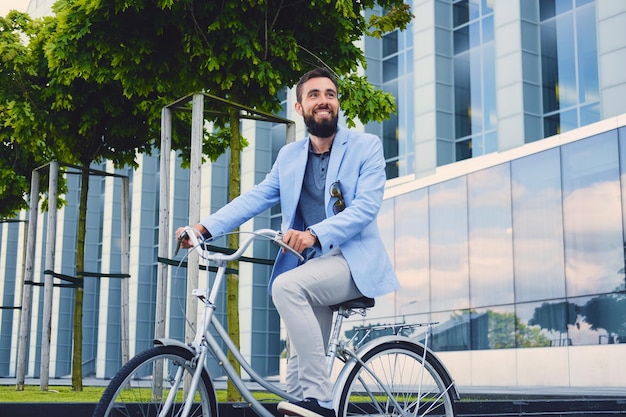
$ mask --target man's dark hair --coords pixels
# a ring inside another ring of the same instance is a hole
[[[304,83],[311,79],[320,77],[329,78],[334,84],[336,89],[338,89],[338,84],[336,79],[330,71],[327,68],[321,67],[310,71],[304,74],[300,79],[296,87],[296,94],[297,102],[301,104],[302,96],[302,87]]]

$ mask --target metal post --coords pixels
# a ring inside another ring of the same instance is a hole
[[[170,185],[170,168],[171,134],[172,130],[171,121],[171,110],[164,107],[162,110],[161,131],[160,169],[159,228],[158,256],[162,258],[169,258],[169,253],[170,232],[169,219]],[[159,263],[157,271],[157,286],[155,320],[155,339],[161,338],[165,337],[165,324],[167,292],[168,270],[168,265],[164,263]]]
[[[130,253],[129,246],[130,222],[129,199],[129,178],[125,176],[122,179],[122,199],[121,204],[122,208],[121,223],[121,273],[125,275],[129,274],[129,257]],[[123,278],[121,284],[121,303],[122,325],[121,333],[122,339],[122,363],[124,364],[128,362],[130,358],[129,339],[129,279]]]
[[[33,288],[31,284],[34,276],[34,259],[38,213],[39,180],[40,176],[37,170],[32,170],[30,198],[29,205],[30,205],[25,260],[22,307],[18,340],[17,369],[16,374],[16,391],[23,391],[25,380],[27,356],[27,352],[29,345],[29,337],[31,324],[32,304],[32,296]]]
[[[169,219],[170,184],[170,163],[171,141],[172,126],[171,125],[171,110],[165,107],[162,109],[161,124],[160,176],[159,219],[159,231],[158,256],[166,259],[169,255],[169,242],[171,238],[170,234]],[[165,263],[159,263],[157,267],[157,284],[155,314],[155,339],[161,338],[165,338],[165,328],[168,275],[168,265]],[[163,370],[161,363],[156,363],[153,372],[153,395],[160,395],[161,391]]]
[[[189,213],[189,225],[196,225],[200,220],[201,190],[202,146],[203,127],[204,119],[204,96],[201,94],[194,94],[192,100],[191,152],[190,156]],[[189,255],[187,274],[187,295],[186,316],[190,322],[186,329],[186,341],[190,343],[193,339],[193,335],[189,330],[196,327],[197,319],[197,303],[195,299],[191,297],[191,291],[198,287],[199,269],[199,258],[193,250]]]
[[[58,164],[56,161],[52,161],[49,166],[48,214],[48,222],[46,242],[45,269],[50,272],[45,274],[44,281],[44,300],[42,330],[43,334],[42,339],[40,375],[40,388],[43,392],[48,390],[50,357],[52,314],[53,288],[53,276],[51,272],[54,270],[55,262],[56,231],[57,211],[57,192]]]

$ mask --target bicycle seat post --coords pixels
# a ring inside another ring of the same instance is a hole
[[[326,356],[329,375],[332,370],[337,351],[339,344],[339,339],[343,321],[345,317],[348,317],[345,308],[341,306],[337,311],[330,337],[328,344]]]

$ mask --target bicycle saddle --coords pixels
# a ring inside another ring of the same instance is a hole
[[[329,306],[333,311],[337,311],[341,306],[345,309],[360,308],[372,308],[375,304],[375,299],[364,296],[358,298],[342,302],[342,303],[337,304]]]

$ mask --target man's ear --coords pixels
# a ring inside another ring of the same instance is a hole
[[[295,102],[294,107],[296,111],[299,115],[303,115],[303,111],[302,106],[300,102]]]

